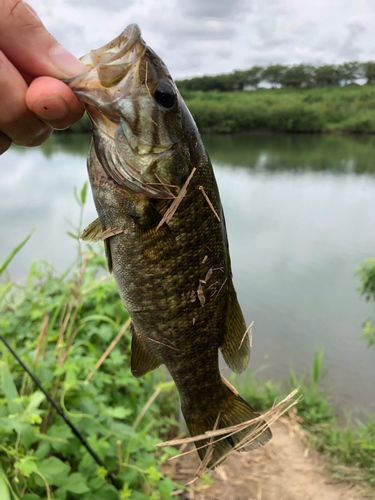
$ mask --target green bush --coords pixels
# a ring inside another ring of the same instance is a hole
[[[183,90],[183,96],[201,132],[212,133],[225,133],[248,132],[263,130],[282,132],[294,132],[311,133],[329,131],[340,131],[354,133],[375,133],[375,84],[365,86],[350,86],[344,87],[332,86],[309,89],[292,88],[284,89],[259,89],[255,91],[220,92],[210,92]],[[67,130],[78,133],[91,131],[90,122],[86,114],[82,119]]]
[[[38,500],[44,499],[75,500],[150,499],[168,498],[175,485],[160,472],[161,465],[175,450],[156,451],[154,445],[162,439],[172,437],[178,425],[175,418],[178,406],[177,394],[173,382],[165,382],[162,369],[138,379],[132,378],[130,371],[130,338],[127,330],[97,370],[95,365],[129,319],[121,301],[113,278],[107,277],[105,257],[89,246],[80,256],[78,263],[68,275],[55,276],[52,267],[45,263],[33,262],[24,287],[8,280],[0,284],[0,326],[2,335],[49,392],[107,467],[115,475],[122,486],[119,493],[106,477],[106,470],[99,466],[64,421],[50,406],[45,397],[1,342],[0,375],[0,491],[11,492],[13,499]],[[77,199],[83,209],[86,193],[85,187]],[[0,266],[3,272],[16,251]],[[145,406],[156,391],[158,395],[149,407]],[[92,371],[92,379],[86,379]]]
[[[375,110],[369,110],[367,111],[362,111],[354,115],[345,121],[342,125],[345,130],[354,133],[375,133]]]

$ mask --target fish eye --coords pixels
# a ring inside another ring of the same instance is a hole
[[[156,87],[154,94],[155,99],[159,104],[165,108],[170,109],[173,107],[177,99],[176,93],[173,87],[169,83],[165,82],[160,82]]]

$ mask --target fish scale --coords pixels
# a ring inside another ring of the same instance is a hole
[[[132,319],[132,342],[131,369],[134,376],[139,377],[163,364],[167,367],[180,393],[182,411],[191,434],[198,435],[212,429],[216,422],[219,429],[258,417],[258,413],[234,391],[221,375],[219,368],[219,348],[229,368],[239,373],[244,370],[249,362],[250,346],[245,323],[233,285],[224,215],[212,166],[195,124],[165,65],[144,42],[136,25],[130,25],[117,39],[83,58],[88,67],[88,72],[70,80],[69,85],[85,105],[93,127],[93,140],[88,160],[88,171],[95,204],[99,218],[82,233],[82,240],[91,240],[103,234],[109,270],[113,272],[122,300]],[[217,464],[230,449],[238,444],[252,431],[250,427],[215,444],[209,466]],[[244,448],[253,449],[270,439],[271,431],[266,425],[264,432]],[[206,449],[198,449],[199,456],[203,459]],[[114,46],[119,51],[117,60]]]

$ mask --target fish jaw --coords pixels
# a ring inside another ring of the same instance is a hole
[[[183,133],[183,114],[187,110],[164,63],[145,43],[137,25],[129,25],[120,36],[102,48],[92,51],[81,59],[88,67],[88,72],[65,81],[84,104],[92,124],[95,150],[99,160],[109,175],[118,183],[135,192],[154,199],[170,199],[177,196],[192,168],[189,147]]]

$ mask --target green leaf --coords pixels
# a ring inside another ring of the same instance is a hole
[[[35,391],[30,397],[29,403],[26,409],[26,412],[30,414],[34,414],[39,407],[41,403],[45,398],[45,395],[40,391]]]
[[[133,410],[129,408],[121,407],[117,407],[111,408],[113,407],[109,407],[105,409],[105,414],[114,418],[119,419],[125,419],[125,418],[133,413]]]
[[[104,486],[94,493],[89,493],[91,494],[84,497],[88,500],[119,500],[120,496],[119,497],[119,492],[111,485],[106,484],[105,486]]]
[[[11,500],[10,494],[6,477],[1,467],[0,468],[0,499],[3,500]]]
[[[54,478],[57,476],[61,476],[69,474],[70,467],[65,463],[56,457],[49,457],[41,462],[38,467],[39,472],[45,477],[48,483],[54,484]]]
[[[24,476],[29,477],[31,473],[39,469],[36,463],[36,458],[28,455],[24,457],[20,460],[16,462],[15,461],[15,466]]]
[[[12,250],[0,265],[0,276],[2,275],[8,266],[15,256],[22,248],[27,242],[30,238],[32,234],[35,230],[36,228],[34,227],[26,238],[17,246]]]
[[[88,183],[86,180],[82,188],[80,195],[81,201],[83,206],[85,204],[86,200],[87,193]]]
[[[0,362],[1,388],[5,396],[7,403],[10,415],[19,414],[23,412],[22,405],[15,401],[19,396],[12,376],[7,366],[4,362]]]
[[[29,449],[33,443],[37,441],[39,437],[34,427],[28,423],[23,423],[21,426],[20,430],[21,436],[21,443],[26,447],[24,448]]]
[[[27,494],[22,497],[22,500],[41,500],[41,497],[39,495],[33,494]]]
[[[73,233],[69,231],[66,233],[74,239],[79,240],[79,235],[77,234],[73,234]]]
[[[78,196],[77,192],[77,188],[75,185],[73,191],[75,199],[79,206],[82,206],[82,202]]]
[[[67,496],[67,490],[63,487],[59,488],[58,488],[55,494],[57,499],[60,500],[66,500]]]
[[[40,443],[37,449],[34,454],[34,455],[37,459],[42,460],[50,451],[51,446],[50,442],[46,441],[44,441]]]
[[[64,487],[67,491],[69,491],[73,493],[80,494],[90,491],[86,484],[86,480],[84,476],[80,473],[74,473],[69,476],[68,477]]]

